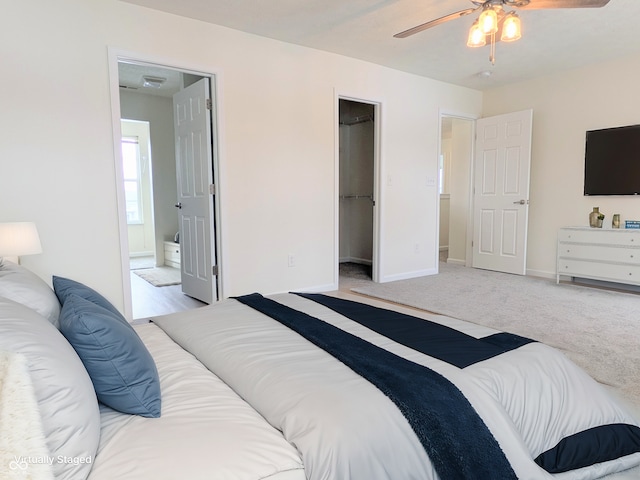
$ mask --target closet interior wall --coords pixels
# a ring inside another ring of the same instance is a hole
[[[373,248],[374,162],[374,105],[346,100],[340,100],[339,155],[340,170],[339,175],[339,204],[340,208],[339,243],[339,257],[341,263],[347,262],[372,265]]]

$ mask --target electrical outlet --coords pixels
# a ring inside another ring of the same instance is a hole
[[[296,256],[293,254],[288,254],[288,267],[295,267],[296,265]]]

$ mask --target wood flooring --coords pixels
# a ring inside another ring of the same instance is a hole
[[[133,315],[134,323],[146,323],[150,317],[183,311],[201,307],[207,304],[181,293],[181,285],[176,285],[160,287],[156,287],[141,278],[131,271],[130,275],[131,279],[131,284]]]
[[[155,287],[138,276],[131,271],[131,282],[133,317],[133,324],[146,323],[150,317],[168,314],[198,308],[207,304],[181,293],[181,285]],[[371,283],[370,272],[370,267],[356,267],[341,271],[339,279],[339,290],[349,292],[353,288]]]

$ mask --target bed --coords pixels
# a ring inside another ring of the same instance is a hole
[[[16,404],[15,394],[7,395],[4,386],[19,378],[30,378],[32,384],[20,387],[20,405],[33,404],[34,421],[18,427],[28,442],[16,442],[6,423],[0,422],[0,468],[19,479],[27,470],[32,478],[87,479],[262,479],[283,480],[320,479],[477,479],[498,478],[587,480],[640,466],[640,425],[629,411],[561,353],[540,343],[462,321],[342,293],[312,294],[247,295],[186,312],[153,318],[150,323],[131,327],[97,291],[67,278],[53,277],[55,291],[20,267],[6,264],[0,271],[0,350],[5,380],[0,391],[0,406]],[[115,372],[104,369],[120,362]]]

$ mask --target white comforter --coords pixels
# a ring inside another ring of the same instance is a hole
[[[216,305],[156,319],[156,323],[184,348],[193,354],[259,412],[299,450],[309,479],[438,479],[427,456],[408,423],[392,402],[382,393],[347,367],[284,326],[233,299]],[[588,480],[640,464],[640,453],[562,474],[549,475],[531,460],[556,445],[560,439],[595,426],[612,423],[639,424],[626,411],[613,401],[599,385],[556,350],[539,343],[533,343],[462,369],[402,346],[318,304],[294,295],[283,295],[270,297],[279,302],[315,316],[401,356],[428,367],[445,376],[461,390],[488,426],[520,479]],[[406,313],[446,324],[478,338],[495,333],[492,329],[438,316],[397,308]]]
[[[101,405],[102,428],[99,449],[88,480],[175,480],[179,479],[198,480],[304,480],[305,476],[300,457],[296,450],[250,406],[192,356],[177,345],[160,329],[151,323],[135,327],[156,362],[162,389],[162,417],[148,418],[120,413]]]

